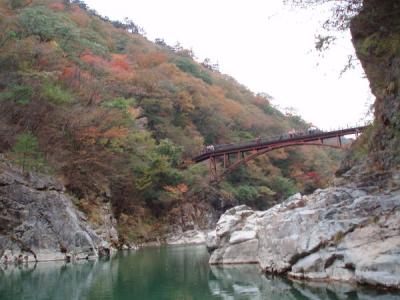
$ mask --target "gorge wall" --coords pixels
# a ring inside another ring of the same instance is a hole
[[[0,159],[0,263],[15,263],[57,260],[65,260],[84,259],[104,255],[108,255],[113,245],[119,241],[115,229],[111,226],[98,226],[95,231],[88,223],[86,216],[77,210],[72,202],[72,198],[66,194],[64,186],[50,177],[31,173],[22,172],[22,170]]]
[[[351,21],[351,27],[352,40],[358,57],[370,83],[371,91],[375,95],[374,112],[375,116],[373,125],[365,141],[364,149],[371,161],[364,165],[370,169],[381,170],[397,169],[400,164],[400,18],[400,2],[394,1],[363,0],[363,10]]]

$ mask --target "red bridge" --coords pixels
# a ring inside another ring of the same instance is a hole
[[[209,160],[209,164],[211,181],[217,182],[228,173],[251,160],[263,154],[273,150],[287,147],[308,145],[332,147],[333,148],[342,148],[350,144],[343,145],[341,137],[353,134],[357,136],[365,130],[367,126],[360,126],[351,128],[344,129],[326,132],[316,130],[309,133],[300,132],[296,133],[282,135],[277,137],[257,139],[246,143],[215,145],[192,159],[192,163],[199,163],[203,161]],[[219,159],[223,168],[218,174],[217,164]]]

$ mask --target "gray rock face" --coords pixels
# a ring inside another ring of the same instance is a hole
[[[71,202],[71,198],[64,193],[64,187],[59,183],[48,177],[31,174],[24,176],[22,172],[4,162],[0,162],[0,262],[27,261],[41,261],[85,258],[98,256],[100,248],[106,242],[96,234],[86,222],[83,214],[77,211]]]
[[[204,231],[198,230],[190,230],[180,233],[176,233],[170,234],[165,237],[165,243],[169,245],[183,245],[200,244],[204,244],[205,242],[206,233]]]
[[[376,194],[368,194],[364,191],[348,187],[336,187],[318,191],[308,196],[294,195],[282,203],[264,212],[251,212],[242,207],[232,209],[220,218],[216,231],[210,234],[207,245],[211,253],[210,264],[257,263],[268,273],[286,274],[294,278],[321,280],[338,280],[400,288],[400,190],[394,190]],[[212,237],[219,236],[218,244]]]

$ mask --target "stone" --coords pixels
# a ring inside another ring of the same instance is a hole
[[[64,193],[64,187],[52,178],[32,173],[25,176],[22,171],[4,162],[0,162],[0,207],[1,211],[0,222],[0,261],[11,260],[21,256],[30,261],[42,261],[91,258],[99,256],[99,250],[104,240],[95,233],[91,227],[73,205],[71,197]]]
[[[224,214],[217,223],[216,228],[216,235],[220,237],[221,237],[229,233],[232,227],[236,225],[241,219],[241,217],[237,215],[225,214]]]
[[[217,237],[216,230],[214,230],[209,232],[208,232],[206,236],[206,246],[209,251],[212,251],[219,247],[220,242],[220,239],[218,235]]]
[[[378,285],[393,288],[400,288],[400,189],[370,194],[354,186],[350,185],[319,190],[308,196],[295,195],[264,212],[247,213],[240,217],[239,213],[248,210],[241,207],[233,208],[220,218],[215,232],[210,237],[210,264],[229,264],[258,263],[264,272],[271,273],[286,274],[294,278],[317,280],[333,280],[355,282],[362,284]],[[219,237],[218,243],[214,242],[215,236]]]
[[[241,231],[236,231],[232,233],[229,240],[229,244],[235,244],[244,242],[256,238],[256,233],[255,231],[243,230]]]
[[[204,231],[198,230],[190,230],[180,233],[172,233],[170,234],[165,237],[165,243],[169,245],[178,245],[205,244],[206,242],[206,234]]]
[[[257,239],[253,239],[248,241],[241,243],[229,246],[223,249],[219,249],[219,252],[213,252],[210,258],[210,264],[250,264],[258,262],[257,257],[258,243],[259,243]]]

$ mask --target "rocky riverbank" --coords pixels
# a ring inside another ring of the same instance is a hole
[[[385,300],[393,300],[398,299],[398,295],[396,291],[381,294],[374,288],[363,287],[361,288],[350,283],[334,282],[309,282],[306,284],[299,280],[291,280],[278,276],[270,275],[262,276],[254,266],[248,265],[232,265],[224,267],[216,266],[211,266],[212,273],[216,279],[210,282],[209,284],[215,295],[223,297],[228,289],[241,294],[252,295],[247,299],[287,299],[291,300],[302,299],[336,299]]]
[[[172,233],[167,235],[165,238],[165,244],[170,245],[188,245],[205,244],[207,231],[199,230],[188,230],[188,231]]]
[[[207,236],[207,246],[211,252],[210,264],[230,264],[257,263],[266,273],[286,274],[291,277],[314,280],[334,280],[352,282],[395,288],[400,288],[400,203],[399,174],[395,174],[385,190],[367,191],[352,184],[320,190],[308,196],[297,194],[291,197],[284,202],[266,211],[254,211],[244,205],[230,209],[219,219],[216,229]]]
[[[0,160],[0,263],[17,263],[35,261],[66,260],[93,258],[102,255],[109,255],[112,250],[111,239],[117,238],[116,231],[111,224],[95,231],[87,221],[86,216],[74,207],[71,197],[65,193],[64,186],[52,178],[32,173],[26,173],[2,160]]]

